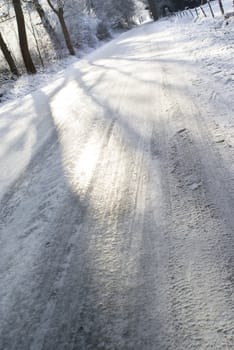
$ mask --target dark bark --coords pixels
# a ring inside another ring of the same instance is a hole
[[[26,69],[29,74],[34,74],[36,73],[36,69],[33,62],[29,51],[27,37],[25,25],[25,22],[20,0],[12,0],[16,16],[19,38],[20,47],[23,59]]]
[[[10,70],[14,75],[18,76],[20,75],[10,51],[9,50],[3,38],[1,32],[0,34],[0,47],[7,62],[9,66]]]
[[[174,3],[176,10],[181,10],[181,11],[185,9],[185,1],[183,0],[175,0]]]
[[[49,5],[53,11],[58,17],[63,33],[68,50],[71,55],[75,55],[75,53],[71,40],[69,32],[67,28],[66,23],[64,17],[64,12],[63,7],[59,7],[58,9],[55,8],[52,3],[51,0],[47,0],[47,1]]]
[[[62,9],[59,9],[59,14],[58,16],[62,29],[66,44],[67,48],[68,48],[69,52],[71,55],[75,55],[75,52],[70,38],[70,34],[69,33],[64,19],[64,15]]]
[[[158,20],[159,17],[158,10],[156,3],[156,0],[148,0],[150,11],[154,20],[154,21]]]

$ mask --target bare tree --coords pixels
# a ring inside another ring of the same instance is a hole
[[[39,1],[40,0],[31,0],[30,2],[32,3],[39,16],[46,31],[49,36],[55,50],[60,48],[59,40],[54,29],[51,24],[48,17],[47,16],[45,11]]]
[[[17,68],[14,60],[9,49],[8,49],[7,45],[4,40],[2,35],[0,31],[0,47],[5,58],[9,66],[10,70],[14,75],[19,76],[19,72]]]
[[[18,29],[20,47],[24,62],[26,69],[29,74],[34,74],[36,73],[36,69],[33,62],[29,51],[26,31],[25,24],[24,16],[20,0],[12,0],[14,9],[15,11]]]
[[[56,0],[57,6],[54,5],[51,0],[47,0],[48,3],[53,12],[56,14],[59,20],[63,33],[68,50],[71,55],[75,55],[75,52],[73,47],[68,29],[64,18],[64,1],[62,0]]]

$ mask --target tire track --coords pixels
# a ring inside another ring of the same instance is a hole
[[[167,149],[167,161],[168,167],[167,174],[169,190],[170,208],[168,215],[171,215],[169,277],[171,281],[170,293],[171,297],[171,308],[174,319],[175,341],[174,347],[182,349],[214,348],[218,349],[231,348],[233,341],[233,332],[232,321],[233,317],[232,286],[230,278],[230,271],[231,265],[227,268],[230,263],[229,256],[222,250],[223,240],[229,241],[229,229],[217,208],[217,198],[210,196],[206,170],[210,168],[204,162],[204,154],[212,155],[213,164],[216,164],[215,155],[210,145],[201,141],[197,133],[205,130],[199,127],[195,128],[196,120],[196,114],[185,115],[182,111],[183,105],[177,96],[172,101],[172,96],[165,87],[166,98],[171,99],[173,108],[171,108],[165,127],[170,129],[167,133],[168,140]],[[207,139],[204,132],[202,139]],[[233,251],[229,248],[229,254]]]

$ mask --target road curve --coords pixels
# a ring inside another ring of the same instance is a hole
[[[33,155],[25,168],[2,199],[0,213],[0,350],[137,350],[230,350],[234,348],[233,260],[234,204],[233,148],[225,146],[225,140],[216,138],[222,132],[212,120],[212,114],[218,112],[210,102],[203,104],[199,95],[194,71],[186,52],[176,53],[178,43],[172,42],[166,31],[157,32],[155,24],[148,24],[126,33],[67,70],[55,88],[47,87],[32,95],[33,104],[38,113],[46,108],[50,119],[51,133]]]

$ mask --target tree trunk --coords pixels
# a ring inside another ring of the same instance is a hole
[[[60,48],[60,44],[54,29],[50,23],[49,19],[48,19],[44,10],[38,0],[33,0],[33,3],[38,14],[46,31],[50,38],[55,50]]]
[[[71,40],[70,35],[67,28],[64,18],[64,13],[62,8],[60,8],[58,12],[58,16],[62,29],[66,44],[67,48],[68,48],[69,52],[71,55],[75,55],[75,53]]]
[[[157,7],[156,2],[156,0],[148,0],[150,11],[153,17],[154,21],[158,20],[159,16]]]
[[[16,16],[19,38],[20,47],[24,62],[26,69],[29,74],[34,74],[36,73],[36,69],[34,65],[29,51],[27,37],[25,25],[25,22],[23,13],[20,0],[12,0]]]
[[[64,11],[62,6],[61,5],[56,9],[51,0],[47,0],[48,3],[52,10],[58,17],[63,33],[65,39],[66,45],[71,55],[75,55],[75,53],[71,40],[70,35],[67,28],[64,17]]]
[[[20,75],[10,51],[9,50],[3,38],[1,32],[0,34],[0,47],[7,62],[9,66],[10,70],[14,75],[18,76]]]

